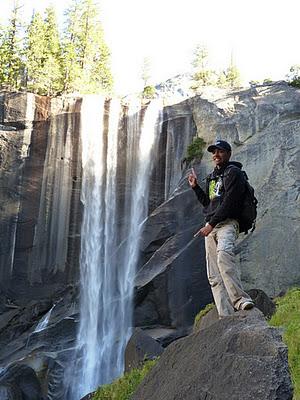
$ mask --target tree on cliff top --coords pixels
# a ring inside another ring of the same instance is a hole
[[[34,13],[31,21],[27,29],[27,35],[25,41],[26,70],[27,80],[27,88],[31,91],[37,93],[41,90],[42,93],[44,89],[45,91],[43,80],[43,66],[46,55],[45,52],[45,28],[43,19],[40,13]]]
[[[151,75],[151,61],[149,57],[145,57],[142,64],[141,71],[141,78],[143,82],[143,90],[141,96],[145,99],[151,99],[155,98],[156,92],[155,85],[154,87],[151,83],[150,85]]]
[[[62,89],[61,51],[60,46],[60,41],[54,8],[50,7],[46,9],[46,16],[44,20],[38,12],[34,14],[27,30],[25,49],[26,62],[27,84],[27,88],[31,91],[43,95],[54,95],[60,93]]]
[[[209,68],[208,61],[208,51],[206,47],[202,44],[198,44],[194,52],[194,58],[192,62],[192,66],[194,71],[192,78],[193,81],[191,89],[197,92],[199,87],[211,85],[215,83],[214,76],[215,75],[214,71]]]
[[[9,26],[5,29],[2,30],[0,38],[0,83],[5,86],[11,89],[20,89],[22,85],[24,66],[22,59],[22,39],[20,36],[20,31],[21,25],[19,17],[19,12],[21,8],[18,3],[18,1],[15,1],[9,22]]]
[[[289,69],[289,74],[287,74],[287,79],[290,85],[299,88],[300,86],[300,65],[296,65],[298,64],[291,66],[290,71]]]
[[[62,92],[63,87],[62,58],[62,53],[59,34],[55,11],[54,7],[48,7],[45,12],[46,13],[45,20],[45,38],[46,42],[47,56],[44,65],[44,71],[47,90],[47,94],[50,95],[56,94]]]
[[[110,52],[104,40],[103,30],[99,20],[97,7],[92,0],[73,0],[71,7],[66,11],[67,21],[63,43],[63,83],[65,92],[72,92],[76,91],[83,93],[109,92],[112,87],[112,77],[109,66]]]
[[[31,21],[27,28],[25,40],[20,38],[21,26],[19,19],[19,12],[20,8],[16,0],[9,23],[7,27],[0,27],[0,85],[13,90],[24,88],[42,95],[56,95],[65,92],[93,93],[110,92],[112,85],[112,75],[109,67],[110,53],[104,39],[103,31],[98,16],[98,9],[92,0],[74,0],[70,8],[66,13],[68,23],[65,27],[62,44],[59,33],[54,8],[50,7],[46,9],[45,18],[39,13],[34,13]]]
[[[240,73],[237,67],[234,63],[232,59],[231,62],[226,72],[226,80],[230,88],[240,87]]]

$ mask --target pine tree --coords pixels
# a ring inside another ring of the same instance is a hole
[[[194,58],[192,64],[194,71],[192,79],[193,79],[193,83],[191,88],[196,92],[200,87],[209,85],[214,84],[214,74],[215,74],[213,70],[209,69],[208,62],[208,51],[205,45],[199,44],[196,48],[194,52]]]
[[[19,11],[21,7],[19,6],[18,1],[15,1],[7,29],[3,31],[0,40],[0,53],[1,57],[0,62],[0,84],[14,90],[17,90],[21,88],[24,74],[24,65],[22,61],[22,39],[20,36],[20,30],[21,26],[19,18]]]
[[[4,59],[5,61],[5,43],[4,45],[5,37],[5,28],[2,26],[0,26],[0,84],[3,84],[5,81],[5,74],[6,70],[5,65]]]
[[[229,66],[226,71],[226,80],[229,87],[232,88],[239,87],[241,83],[240,80],[240,73],[237,67],[234,62],[233,58],[233,54],[231,54],[231,61]]]
[[[300,65],[298,64],[297,66],[297,64],[290,67],[289,74],[287,74],[287,79],[290,85],[299,88],[300,86]]]
[[[27,82],[27,89],[35,93],[44,94],[47,92],[47,89],[43,72],[45,62],[46,58],[46,31],[45,24],[42,17],[40,13],[34,13],[33,17],[27,30],[27,33],[25,49],[26,60]]]
[[[96,6],[92,0],[74,0],[71,6],[67,12],[67,25],[63,45],[64,79],[64,89],[67,93],[76,91],[83,93],[110,92],[112,85],[112,77],[109,66],[110,52],[104,40],[103,30],[98,17],[98,11]]]
[[[46,95],[56,95],[62,91],[62,77],[61,54],[60,40],[57,26],[55,12],[52,6],[46,9],[46,16],[44,20],[40,13],[35,13],[27,30],[26,45],[25,49],[27,72],[27,89],[36,93]]]
[[[47,92],[48,95],[53,95],[61,93],[63,88],[62,54],[60,40],[56,18],[55,11],[53,7],[46,8],[45,29],[46,55],[45,63],[43,68],[43,72],[45,77]]]
[[[238,68],[233,64],[231,64],[228,68],[226,72],[226,79],[229,87],[231,88],[235,88],[240,86],[240,74]]]
[[[145,99],[151,99],[155,98],[156,92],[155,86],[154,86],[150,84],[151,74],[151,61],[149,57],[145,57],[143,61],[143,62],[141,70],[141,78],[143,81],[144,85],[143,90],[141,96]]]
[[[217,78],[216,85],[217,86],[223,88],[227,87],[228,85],[226,71],[221,71],[218,76]]]

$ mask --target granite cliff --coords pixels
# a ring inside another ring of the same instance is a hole
[[[150,185],[149,215],[144,223],[140,246],[140,258],[135,285],[135,325],[143,328],[164,345],[187,333],[199,308],[211,301],[211,295],[206,280],[204,246],[202,238],[193,239],[193,234],[203,222],[202,210],[186,181],[190,166],[184,162],[187,147],[195,136],[202,137],[209,145],[217,136],[229,141],[233,144],[233,159],[242,162],[259,199],[257,227],[253,234],[241,237],[237,248],[238,258],[245,287],[263,289],[271,298],[291,286],[300,284],[299,257],[299,173],[300,91],[281,82],[234,92],[210,90],[198,96],[164,108],[164,120],[154,169]],[[29,94],[2,93],[0,99],[0,140],[1,152],[0,177],[1,185],[0,204],[1,208],[0,299],[0,363],[3,368],[21,362],[34,369],[43,383],[42,392],[54,399],[63,399],[62,384],[65,366],[69,362],[74,344],[78,319],[78,296],[77,283],[79,275],[80,229],[82,216],[81,185],[80,98],[72,97],[50,99]],[[202,161],[192,163],[201,180],[213,168],[208,154],[204,154]],[[54,305],[46,329],[36,330],[38,323]],[[123,118],[120,123],[120,149],[127,129]],[[122,190],[125,190],[121,172],[118,184],[121,189],[118,201],[122,205]],[[120,152],[120,171],[124,161]],[[109,113],[109,100],[106,105]]]

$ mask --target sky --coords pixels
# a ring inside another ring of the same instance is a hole
[[[299,19],[300,0],[160,0],[98,0],[106,41],[112,51],[112,70],[115,79],[116,91],[121,94],[125,94],[140,90],[142,86],[141,75],[142,64],[145,57],[150,58],[152,83],[158,83],[178,74],[190,71],[194,48],[201,42],[208,47],[210,65],[213,69],[222,70],[228,66],[232,57],[241,74],[243,83],[247,84],[251,79],[261,81],[267,77],[275,80],[284,79],[292,65],[300,64],[299,37]],[[63,22],[63,12],[71,0],[19,0],[23,5],[22,14],[28,22],[33,10],[43,11],[47,5],[52,4],[56,7],[59,22]],[[0,0],[1,9],[0,22],[4,22],[12,8],[13,0]]]

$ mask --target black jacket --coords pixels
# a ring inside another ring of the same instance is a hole
[[[212,173],[207,176],[206,181],[206,187],[205,191],[197,184],[193,189],[195,192],[199,201],[204,207],[203,211],[206,221],[213,227],[228,218],[239,219],[241,208],[243,202],[245,191],[245,178],[242,171],[241,172],[242,165],[241,163],[232,161],[227,163],[219,169],[220,168],[215,168]]]

